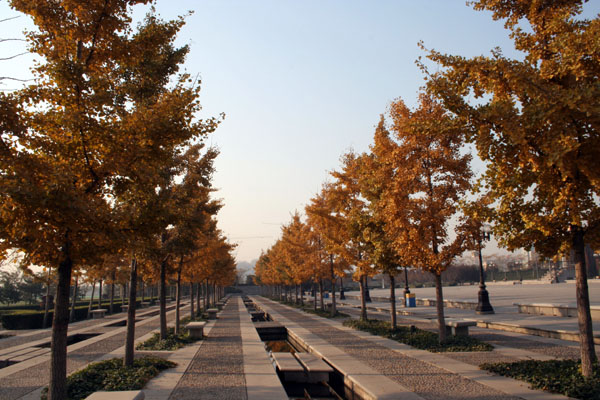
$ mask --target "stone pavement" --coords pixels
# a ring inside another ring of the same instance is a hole
[[[517,307],[512,304],[518,302],[572,304],[575,294],[574,282],[557,284],[495,285],[488,287],[491,302],[496,314],[480,315],[476,314],[474,310],[457,308],[445,307],[444,312],[447,317],[473,320],[477,321],[479,327],[487,327],[495,329],[574,341],[578,341],[578,318],[527,314],[519,313]],[[397,313],[418,319],[431,320],[436,319],[436,308],[431,306],[420,306],[412,308],[405,308],[401,304],[403,289],[397,287],[396,294],[398,301],[397,306]],[[478,286],[458,286],[454,287],[444,287],[444,300],[476,303]],[[590,295],[592,305],[600,305],[600,281],[589,281]],[[374,301],[367,304],[368,310],[373,311],[389,312],[390,308],[389,301]],[[359,292],[346,292],[348,298],[340,304],[355,307],[360,307]],[[435,298],[434,288],[419,288],[410,290],[419,298]],[[373,299],[383,300],[389,298],[389,289],[371,289],[370,294]],[[597,344],[600,344],[600,320],[592,321]]]
[[[363,398],[384,400],[401,399],[413,400],[472,399],[506,400],[521,399],[564,399],[565,397],[528,389],[526,384],[511,379],[493,375],[479,369],[481,363],[529,359],[578,358],[578,347],[576,343],[490,329],[472,328],[472,335],[493,344],[496,348],[491,352],[471,352],[436,354],[412,348],[406,345],[345,327],[337,320],[330,320],[311,315],[258,296],[251,296],[252,300],[275,321],[286,326],[289,335],[306,350],[322,357],[336,369],[347,387]],[[206,339],[164,356],[178,363],[178,367],[163,372],[143,389],[146,399],[274,400],[288,398],[252,322],[251,317],[239,296],[232,296],[216,321],[210,321],[205,328]],[[39,382],[43,382],[48,372],[47,361],[40,361],[12,374],[8,370],[14,366],[0,369],[0,399],[39,399]],[[122,355],[123,332],[118,328],[98,337],[97,341],[79,348],[69,348],[69,370],[73,371],[89,362]],[[425,312],[436,311],[431,307],[424,307],[423,315],[399,316],[399,323],[408,323],[431,329],[432,321],[425,317]],[[149,336],[157,327],[157,316],[141,321],[137,333],[137,342]],[[376,302],[370,306],[382,306],[381,311],[370,310],[370,317],[385,319],[390,317],[384,306],[390,303]],[[356,316],[359,309],[347,306],[344,311]]]
[[[373,398],[389,399],[411,398],[408,393],[419,398],[435,400],[450,399],[557,399],[566,397],[528,389],[526,384],[510,379],[492,375],[480,370],[477,366],[484,361],[515,361],[521,358],[533,358],[548,359],[547,355],[537,353],[504,348],[500,351],[481,353],[436,354],[414,349],[402,344],[345,327],[339,322],[316,317],[262,298],[255,297],[254,300],[277,321],[282,323],[293,332],[300,331],[300,336],[314,335],[318,339],[313,347],[316,353],[329,359],[328,354],[333,353],[335,358],[342,352],[346,359],[351,358],[353,363],[359,363],[366,369],[374,370],[377,375],[392,381],[395,385],[383,382],[371,384],[366,376],[358,376],[359,383],[375,391],[386,388],[374,394]],[[343,366],[333,365],[340,370]],[[393,393],[388,398],[387,392]]]

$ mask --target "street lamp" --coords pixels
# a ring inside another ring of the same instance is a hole
[[[494,310],[492,306],[489,301],[489,295],[486,289],[485,281],[485,277],[483,268],[482,253],[482,242],[491,240],[491,228],[489,224],[483,224],[481,228],[480,234],[477,239],[479,256],[480,280],[478,296],[478,303],[475,311],[479,314],[494,314]]]

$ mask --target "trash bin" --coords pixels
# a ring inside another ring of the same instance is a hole
[[[405,300],[406,302],[406,307],[416,307],[416,298],[414,293],[407,293],[406,296]]]
[[[329,298],[329,293],[327,292],[325,292],[323,296],[326,300],[327,299]]]

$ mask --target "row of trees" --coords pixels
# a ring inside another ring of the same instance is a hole
[[[198,119],[200,83],[179,70],[189,50],[187,46],[178,47],[173,43],[185,19],[164,21],[151,13],[133,29],[131,25],[131,7],[152,4],[152,0],[62,1],[10,0],[11,7],[32,18],[37,29],[27,33],[29,48],[40,60],[33,70],[35,82],[21,90],[0,95],[0,252],[5,255],[17,249],[23,255],[22,264],[45,266],[56,271],[57,282],[52,335],[50,399],[66,399],[66,345],[69,314],[69,292],[74,274],[100,278],[128,275],[130,304],[135,304],[138,274],[157,277],[159,284],[161,335],[166,335],[165,281],[172,272],[178,281],[203,282],[213,285],[225,285],[236,277],[231,246],[216,226],[215,216],[223,204],[211,198],[213,163],[218,151],[204,145],[206,137],[217,128],[221,118]],[[132,365],[136,307],[129,307],[125,365]]]
[[[474,9],[491,11],[494,19],[505,19],[516,49],[526,54],[523,60],[506,59],[497,48],[490,57],[465,58],[427,50],[429,59],[440,66],[431,74],[424,62],[419,62],[428,81],[415,110],[409,109],[402,100],[394,101],[378,125],[369,152],[358,154],[350,152],[342,157],[342,166],[306,208],[306,220],[296,214],[277,243],[262,255],[257,266],[257,277],[263,284],[294,285],[307,279],[336,278],[351,264],[363,294],[361,318],[366,318],[364,278],[375,273],[388,273],[392,282],[400,267],[409,265],[432,273],[435,281],[440,341],[445,340],[441,273],[465,250],[479,246],[482,222],[492,222],[495,235],[507,249],[531,248],[548,257],[573,251],[575,255],[577,299],[583,376],[591,376],[595,355],[591,322],[584,250],[584,242],[597,247],[600,241],[600,134],[600,112],[598,108],[600,61],[599,33],[600,19],[586,20],[579,18],[583,2],[579,0],[557,2],[481,0],[473,3]],[[474,183],[465,144],[473,144],[485,166],[485,172]],[[395,324],[394,294],[392,289],[392,324]],[[451,220],[456,228],[452,235],[448,230]],[[466,203],[470,191],[477,200]]]

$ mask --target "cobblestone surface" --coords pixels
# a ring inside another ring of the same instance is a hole
[[[9,376],[0,379],[0,400],[14,400],[38,388],[49,381],[50,375],[50,361],[46,361],[35,366],[18,372]],[[84,347],[68,354],[67,367],[67,373],[69,374],[83,367],[89,363],[110,352],[124,345],[126,332],[123,332]],[[144,325],[136,325],[135,337],[138,338],[159,327],[159,320],[157,319]],[[168,321],[174,320],[174,313],[168,314]]]
[[[488,400],[514,400],[518,398],[500,392],[451,372],[393,351],[385,347],[361,339],[351,333],[308,318],[303,313],[272,303],[269,305],[286,317],[297,322],[301,322],[303,327],[316,334],[333,345],[365,363],[377,371],[402,385],[426,399],[433,400],[452,400],[484,398]]]
[[[242,346],[239,315],[237,302],[229,302],[210,332],[209,336],[200,348],[183,376],[169,398],[171,400],[242,400],[247,399],[244,372]]]

